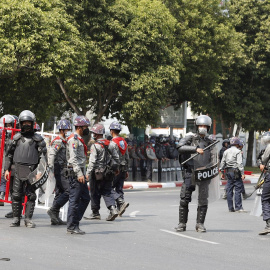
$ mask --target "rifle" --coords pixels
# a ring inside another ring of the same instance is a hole
[[[183,165],[187,162],[199,155],[199,153],[196,153],[196,154],[192,156],[180,164]],[[220,142],[218,140],[213,143],[204,148],[203,151],[204,151],[210,148],[216,144]]]
[[[254,190],[245,197],[248,198],[251,196],[252,196],[253,193],[263,185],[265,178],[264,180],[265,173],[263,170],[262,172],[255,186],[254,185]]]

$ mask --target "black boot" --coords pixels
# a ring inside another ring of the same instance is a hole
[[[13,211],[11,211],[9,212],[4,216],[7,218],[13,218]]]
[[[269,233],[270,233],[270,220],[269,218],[266,222],[266,226],[264,230],[263,231],[258,234],[260,235],[265,235]]]
[[[122,216],[126,209],[129,205],[129,203],[125,202],[120,196],[116,201],[117,205],[118,215],[121,216]]]
[[[60,212],[60,209],[57,210],[57,215],[58,225],[67,225],[67,222],[63,221],[59,216]]]
[[[204,227],[204,223],[207,211],[208,206],[206,205],[202,206],[198,206],[197,211],[197,218],[196,231],[199,232],[206,232],[206,228]]]
[[[93,210],[89,217],[86,217],[85,215],[84,219],[89,220],[100,220],[101,218],[99,211],[95,211]]]
[[[19,227],[20,225],[20,218],[21,214],[22,206],[21,202],[12,202],[13,219],[12,224],[11,222],[10,227]]]
[[[188,211],[188,206],[181,206],[180,204],[179,209],[179,223],[177,227],[176,228],[175,227],[176,231],[181,232],[186,231],[186,224],[188,219],[188,215],[189,209]]]
[[[48,208],[47,214],[50,216],[51,220],[51,225],[59,225],[58,216],[59,211],[57,207],[53,206],[49,209]]]
[[[107,221],[111,221],[115,220],[115,219],[118,215],[118,213],[115,207],[116,206],[110,206],[109,208],[110,212],[108,217],[106,219]]]
[[[35,228],[36,226],[36,225],[32,220],[32,218],[35,206],[35,202],[33,201],[27,201],[26,206],[25,214],[25,218],[24,223],[25,221],[25,226],[29,228]]]

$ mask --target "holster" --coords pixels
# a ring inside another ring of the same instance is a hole
[[[65,177],[66,178],[70,178],[68,177],[75,178],[76,175],[72,168],[64,167],[61,171],[61,175]]]

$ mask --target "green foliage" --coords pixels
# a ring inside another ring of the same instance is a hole
[[[97,122],[104,115],[111,113],[121,118],[130,125],[142,126],[156,122],[160,107],[169,101],[166,97],[173,84],[179,80],[177,68],[179,61],[178,53],[174,43],[174,28],[176,22],[164,5],[158,0],[147,1],[137,0],[130,1],[126,0],[116,1],[88,1],[82,2],[79,9],[75,4],[76,10],[70,10],[70,6],[67,2],[69,12],[76,15],[76,20],[87,48],[87,76],[75,77],[63,77],[70,96],[85,108],[93,110],[97,115]]]

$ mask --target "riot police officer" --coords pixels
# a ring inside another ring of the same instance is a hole
[[[242,185],[243,185],[242,180],[245,179],[243,162],[242,159],[242,154],[240,149],[238,149],[240,144],[240,140],[236,137],[232,137],[230,140],[231,147],[224,152],[222,160],[220,164],[220,170],[222,171],[225,169],[227,181],[227,199],[228,207],[230,212],[245,212],[242,206],[242,198],[241,196],[243,188]],[[233,202],[233,191],[235,188],[235,208]]]
[[[71,123],[65,119],[61,119],[57,127],[59,130],[59,135],[51,141],[50,147],[48,153],[48,164],[50,168],[54,171],[55,179],[56,179],[55,194],[54,200],[51,208],[47,212],[51,219],[51,225],[66,225],[67,223],[61,220],[59,216],[60,208],[64,206],[68,202],[69,198],[69,180],[66,173],[67,169],[67,162],[66,153],[67,143],[67,139],[71,134]]]
[[[5,177],[7,181],[13,162],[15,165],[15,177],[13,187],[13,200],[12,204],[13,216],[13,222],[9,225],[12,227],[16,227],[20,226],[20,219],[22,207],[22,200],[26,192],[28,201],[27,199],[25,214],[25,227],[35,228],[35,224],[32,220],[36,199],[35,188],[28,183],[28,176],[38,165],[41,154],[46,155],[47,151],[45,142],[42,137],[34,132],[35,114],[28,110],[23,110],[19,116],[19,120],[21,131],[14,136],[8,148],[7,153],[8,161],[5,165],[6,172],[5,173]]]
[[[119,157],[120,165],[119,169],[120,171],[118,175],[114,178],[113,184],[113,188],[112,192],[116,201],[119,216],[121,216],[129,205],[129,203],[124,201],[124,190],[123,192],[124,181],[128,176],[128,163],[129,159],[127,143],[126,142],[123,138],[119,137],[119,134],[121,130],[121,124],[116,121],[115,121],[111,123],[109,127],[112,138],[112,140],[117,146]]]
[[[270,233],[270,171],[269,173],[270,167],[270,132],[268,131],[263,134],[262,139],[263,143],[267,146],[266,147],[260,159],[261,160],[260,165],[260,169],[265,172],[265,176],[264,181],[261,198],[262,205],[263,219],[266,223],[266,227],[263,231],[258,234],[261,235],[265,235],[269,233]]]
[[[157,161],[157,157],[155,153],[155,140],[154,138],[150,138],[149,142],[147,144],[146,149],[147,163],[147,175],[146,175],[148,182],[152,182],[152,165],[153,161]]]
[[[198,199],[197,218],[196,231],[201,232],[206,232],[206,227],[205,229],[204,223],[208,207],[208,193],[209,185],[211,180],[196,181],[199,179],[195,179],[194,166],[194,160],[191,160],[184,164],[183,169],[183,176],[184,182],[182,186],[180,195],[179,218],[179,223],[175,230],[181,232],[186,230],[186,225],[188,218],[188,213],[189,211],[188,206],[191,201],[192,197],[192,193],[198,185]],[[185,138],[181,139],[178,145],[177,144],[177,149],[180,155],[179,158],[180,163],[182,162],[191,156],[191,154],[198,153],[205,156],[203,149],[214,142],[208,138],[207,134],[211,127],[212,121],[210,117],[206,115],[202,115],[197,117],[195,121],[196,130],[196,134],[186,136]],[[201,166],[206,166],[206,164],[201,164]]]
[[[5,119],[5,123],[4,126],[7,128],[12,128],[14,127],[14,123],[15,119],[12,115],[7,114],[7,115],[2,116],[0,120],[0,126],[1,124],[2,126]],[[6,181],[4,177],[1,177],[0,195],[0,199],[3,200],[5,199],[6,183]],[[7,149],[7,147],[10,142],[11,136],[11,130],[7,130],[5,136],[5,144],[4,153]],[[5,204],[1,202],[0,201],[0,205],[2,206]]]
[[[69,171],[69,182],[70,186],[69,203],[67,222],[67,233],[76,234],[85,234],[85,232],[79,229],[79,223],[82,218],[87,207],[90,201],[90,197],[85,177],[85,167],[87,152],[87,147],[82,137],[89,134],[89,129],[90,123],[89,119],[82,115],[76,117],[73,123],[75,127],[75,132],[70,135],[68,139],[67,152],[67,158]]]
[[[115,201],[114,197],[112,193],[112,182],[114,177],[114,173],[119,171],[119,157],[117,149],[117,146],[108,140],[102,138],[105,133],[105,127],[101,124],[95,124],[90,130],[95,141],[95,143],[91,145],[89,163],[86,174],[90,182],[91,206],[92,213],[89,218],[85,217],[87,219],[100,219],[100,215],[99,211],[100,207],[100,201],[101,195],[105,202],[106,206],[110,211],[109,215],[106,220],[108,221],[112,221],[119,215],[115,207]]]

